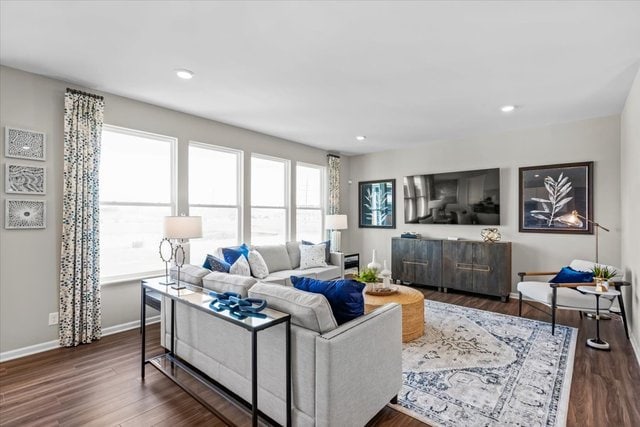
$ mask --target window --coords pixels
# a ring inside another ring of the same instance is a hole
[[[190,215],[202,216],[203,232],[203,238],[190,240],[190,262],[197,265],[202,264],[207,254],[212,254],[217,247],[231,246],[240,243],[242,218],[241,207],[242,194],[241,190],[242,180],[242,152],[222,147],[199,143],[191,142],[189,146],[189,191]]]
[[[324,180],[325,168],[320,166],[312,165],[301,163],[297,163],[296,170],[296,218],[297,240],[307,240],[316,243],[322,241],[325,234],[323,225],[324,199]]]
[[[251,160],[251,244],[279,244],[284,243],[288,240],[289,222],[288,202],[289,198],[289,161],[281,159],[254,154]]]
[[[176,140],[173,138],[109,126],[103,126],[100,168],[100,264],[102,280],[112,280],[157,273],[164,269],[157,248],[162,237],[164,216],[172,215],[175,197],[175,152]]]

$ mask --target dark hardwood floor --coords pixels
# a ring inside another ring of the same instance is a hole
[[[96,343],[69,349],[58,349],[0,364],[0,424],[10,426],[38,425],[95,426],[119,425],[128,426],[216,426],[225,424],[154,368],[148,366],[144,383],[139,378],[139,364],[140,336],[137,329],[105,337]],[[568,417],[568,426],[640,426],[640,372],[630,343],[626,338],[619,318],[601,323],[601,334],[612,346],[612,352],[601,352],[585,347],[585,340],[595,334],[595,320],[581,319],[576,312],[559,311],[559,323],[579,328]],[[459,294],[446,294],[424,289],[424,293],[428,299],[508,314],[517,315],[517,301],[503,303],[495,299]],[[425,426],[421,422],[387,407],[380,412],[369,424],[373,426]],[[158,325],[149,326],[147,347],[150,354],[160,353]],[[243,425],[248,419],[240,410],[228,404],[224,409],[226,415]],[[524,313],[525,317],[547,320],[543,314],[525,306]]]

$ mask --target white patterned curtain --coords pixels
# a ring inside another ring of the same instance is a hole
[[[101,309],[99,255],[99,169],[101,137],[103,122],[104,102],[102,97],[68,89],[65,95],[63,196],[63,210],[60,279],[60,345],[67,347],[76,346],[83,343],[89,343],[101,337]]]
[[[331,154],[327,155],[328,161],[328,191],[329,197],[327,213],[331,215],[340,213],[340,157]]]

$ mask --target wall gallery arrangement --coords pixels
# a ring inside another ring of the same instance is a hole
[[[395,201],[395,179],[359,182],[359,228],[396,228]]]
[[[9,127],[5,127],[4,153],[6,158],[14,158],[27,160],[46,161],[46,135],[42,132]],[[5,167],[5,193],[12,194],[46,195],[46,167],[38,165],[29,165],[6,162]],[[5,229],[37,229],[46,228],[46,201],[42,200],[12,199],[5,199]]]
[[[541,166],[525,167],[519,169],[519,232],[593,234],[593,228],[591,223],[593,216],[593,162],[581,162]],[[579,215],[584,221],[574,221]]]

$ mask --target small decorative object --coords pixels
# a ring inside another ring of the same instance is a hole
[[[267,304],[266,300],[255,298],[242,298],[241,295],[233,292],[218,293],[214,291],[212,291],[208,294],[214,298],[208,306],[213,310],[219,312],[226,310],[228,310],[232,316],[240,320],[244,320],[248,317],[266,318],[266,315],[260,312],[266,308]]]
[[[617,271],[614,269],[604,265],[595,264],[592,269],[592,270],[596,284],[596,291],[601,292],[607,292],[609,288],[609,280],[617,275]]]
[[[5,228],[10,229],[35,229],[46,228],[46,208],[45,201],[39,200],[11,199],[5,199]]]
[[[341,252],[341,234],[340,230],[347,229],[347,215],[336,214],[334,215],[325,215],[325,228],[330,231],[331,252]]]
[[[173,256],[174,261],[177,268],[177,283],[171,288],[178,290],[186,288],[180,285],[180,270],[185,261],[186,255],[183,245],[185,239],[196,238],[202,237],[202,217],[198,216],[188,216],[182,215],[180,216],[168,216],[164,218],[164,237],[168,239],[176,239],[177,241]]]
[[[370,269],[378,271],[381,269],[381,265],[377,262],[376,257],[376,251],[375,248],[372,252],[372,261],[366,266]]]
[[[418,233],[412,232],[405,232],[401,234],[401,238],[419,239],[422,236]]]
[[[481,230],[481,236],[484,242],[489,242],[491,243],[500,241],[501,237],[501,235],[497,228],[486,228]]]
[[[395,209],[395,179],[386,179],[388,180],[367,181],[359,183],[359,228],[396,228]]]
[[[378,278],[378,270],[374,268],[367,267],[362,270],[356,278],[356,280],[366,284],[368,290],[376,290],[378,286],[377,284]]]
[[[592,220],[593,162],[573,163],[519,168],[519,232],[542,232],[576,234],[593,234]],[[576,221],[569,223],[563,219],[574,211],[579,214],[586,222]]]
[[[9,127],[5,127],[5,156],[7,157],[43,161],[45,160],[45,151],[46,137],[45,133],[34,131]]]
[[[390,283],[392,273],[387,267],[387,262],[385,259],[383,262],[383,268],[381,272],[380,273],[380,277],[382,277],[383,281],[383,289],[387,289],[391,287],[391,281]]]
[[[44,195],[46,188],[46,175],[44,167],[36,166],[26,166],[8,163],[5,166],[5,190],[7,193]]]
[[[165,237],[161,241],[159,247],[159,252],[161,260],[165,263],[165,280],[158,283],[165,285],[175,284],[175,282],[169,278],[169,262],[173,260],[174,250],[173,245],[169,239]]]

